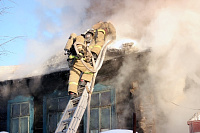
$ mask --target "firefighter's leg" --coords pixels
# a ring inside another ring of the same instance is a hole
[[[89,72],[84,72],[80,80],[79,85],[79,89],[78,89],[80,93],[82,92],[85,87],[87,83],[87,82],[91,82],[93,75],[93,73]]]
[[[89,83],[92,79],[93,73],[82,73],[81,79],[80,79],[78,87],[78,94],[79,96],[82,95],[83,91],[84,90],[87,83],[88,81]]]
[[[80,81],[79,86],[80,89],[84,89],[86,84],[88,83],[86,82],[91,82],[93,75],[93,73],[91,72],[86,71],[88,72],[83,72],[83,74]]]
[[[81,71],[77,70],[79,69],[73,68],[70,70],[70,74],[68,88],[68,92],[72,92],[76,94],[77,94],[77,89],[79,80],[81,73]]]
[[[92,49],[91,48],[91,52],[93,52],[97,54],[98,56],[102,48],[105,43],[105,36],[104,32],[98,31],[98,34],[96,38],[96,42]]]
[[[83,72],[83,74],[81,78],[82,80],[89,81],[89,83],[92,79],[93,73],[88,70],[83,64],[80,60],[76,60],[76,64],[75,62],[74,67],[82,72]],[[90,63],[86,63],[85,61],[85,66],[86,64],[89,69],[94,69],[93,66],[92,67]]]
[[[85,81],[89,81],[89,83],[92,79],[93,73],[88,70],[82,63],[80,60],[77,60],[74,66],[74,67],[82,72],[83,72],[83,74],[80,81],[84,80]],[[88,68],[93,69],[94,69],[93,66],[92,67],[90,63],[86,63],[85,61],[85,66],[86,64]],[[81,85],[82,85],[81,81],[80,84]]]
[[[93,75],[93,73],[88,71],[84,72],[83,73],[83,74],[81,78],[81,80],[84,80],[88,82],[91,82]]]

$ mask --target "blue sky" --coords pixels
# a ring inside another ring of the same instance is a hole
[[[43,62],[47,60],[58,51],[63,50],[65,44],[70,33],[74,32],[80,34],[77,32],[83,32],[83,29],[88,29],[83,26],[80,26],[85,15],[85,10],[89,5],[84,1],[86,0],[81,0],[81,4],[79,0],[73,1],[68,1],[64,0],[54,1],[49,2],[48,0],[16,0],[18,1],[10,0],[0,0],[0,9],[6,7],[10,7],[0,17],[0,44],[1,44],[16,36],[22,36],[0,47],[0,52],[4,49],[10,52],[5,55],[0,55],[0,66],[21,65],[25,63],[29,63],[38,64]],[[88,28],[88,22],[87,25]]]
[[[39,23],[35,15],[35,7],[36,9],[38,3],[34,0],[20,0],[16,1],[8,0],[3,0],[1,1],[0,2],[0,9],[5,7],[7,8],[8,7],[10,9],[6,9],[4,13],[0,16],[0,44],[4,43],[12,38],[19,36],[23,36],[18,38],[17,38],[7,43],[0,48],[0,52],[3,48],[4,49],[10,52],[5,55],[0,55],[0,66],[19,65],[24,59],[26,55],[25,51],[26,41],[31,38],[34,38],[36,35],[38,24]]]

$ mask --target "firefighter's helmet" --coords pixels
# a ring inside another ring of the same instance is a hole
[[[92,41],[94,34],[94,30],[90,29],[89,31],[88,29],[84,35],[86,43],[90,43]]]

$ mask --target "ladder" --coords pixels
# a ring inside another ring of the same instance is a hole
[[[60,121],[56,129],[55,133],[76,133],[84,113],[87,106],[88,104],[88,112],[89,112],[90,108],[90,106],[91,94],[92,94],[95,81],[98,71],[101,67],[104,59],[107,48],[107,46],[113,41],[109,41],[106,45],[104,45],[102,49],[94,66],[96,71],[94,74],[91,82],[87,82],[87,83],[83,91],[81,96],[77,98],[69,100],[68,104],[65,109]],[[87,132],[89,132],[89,118],[87,121]],[[88,114],[88,118],[90,117],[89,113]]]
[[[86,87],[83,91],[82,96],[78,97],[74,99],[69,100],[68,105],[67,105],[63,114],[56,130],[55,133],[76,133],[77,130],[83,115],[87,106],[88,94]],[[89,86],[91,84],[89,83],[85,86]]]

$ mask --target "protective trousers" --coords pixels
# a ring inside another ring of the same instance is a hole
[[[90,82],[92,80],[93,74],[93,73],[88,70],[83,64],[81,61],[82,60],[76,60],[74,65],[72,69],[71,67],[70,74],[68,88],[68,92],[73,92],[77,94],[77,89],[78,87],[81,74],[82,74],[81,80],[82,79]],[[93,68],[90,64],[85,62],[85,63],[90,69],[94,69]]]

